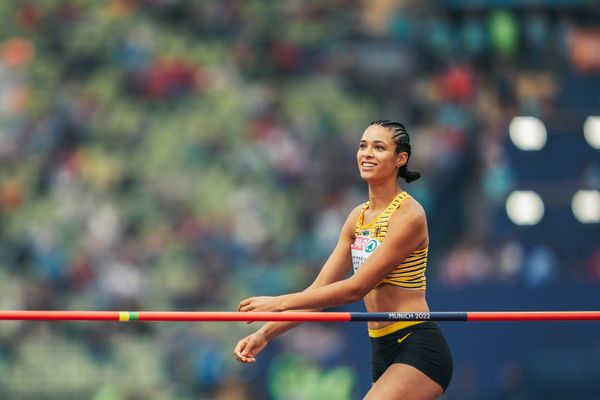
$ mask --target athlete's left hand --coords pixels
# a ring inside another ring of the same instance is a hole
[[[239,303],[238,310],[240,312],[278,312],[285,311],[282,306],[280,297],[264,296],[260,296],[258,297],[251,297],[243,300]]]

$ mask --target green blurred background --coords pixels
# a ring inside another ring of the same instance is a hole
[[[357,175],[354,158],[357,141],[370,121],[386,117],[406,123],[413,141],[412,167],[424,176],[405,188],[427,209],[431,239],[428,281],[430,304],[434,310],[547,309],[600,309],[600,156],[600,25],[600,9],[595,1],[401,1],[122,0],[8,1],[0,4],[0,309],[128,310],[234,310],[241,299],[251,295],[273,295],[300,290],[311,282],[336,242],[340,227],[351,208],[366,200],[366,188]],[[365,326],[351,324],[306,324],[271,344],[255,366],[236,364],[231,355],[234,344],[257,326],[231,323],[197,324],[30,323],[5,321],[0,324],[0,399],[359,399],[371,385]],[[597,323],[533,324],[444,326],[455,353],[455,375],[445,399],[600,399],[600,329]],[[514,191],[535,192],[542,203],[526,200],[512,208],[507,200]],[[522,133],[518,129],[519,116],[534,117]]]

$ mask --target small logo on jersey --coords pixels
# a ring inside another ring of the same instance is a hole
[[[367,244],[365,248],[365,252],[370,253],[374,251],[378,246],[379,242],[377,240],[373,239],[371,239]]]
[[[374,235],[375,237],[379,237],[381,233],[382,226],[380,225],[376,225],[374,229]]]

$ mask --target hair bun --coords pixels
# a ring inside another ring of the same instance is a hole
[[[408,183],[409,183],[416,180],[420,178],[421,176],[420,172],[408,170],[407,166],[405,165],[404,165],[399,169],[398,176],[402,178]]]

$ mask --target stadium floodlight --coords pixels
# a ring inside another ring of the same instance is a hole
[[[585,121],[583,128],[584,136],[587,142],[595,149],[600,149],[600,116],[588,116]]]
[[[573,213],[579,222],[587,224],[588,223],[600,223],[600,192],[596,190],[578,190],[573,197],[571,205]]]
[[[513,118],[509,126],[509,133],[511,140],[515,146],[521,150],[528,151],[532,151],[541,150],[547,142],[547,132],[544,123],[536,117],[526,116],[518,116]]]
[[[513,191],[508,197],[506,203],[506,210],[509,217],[512,222],[517,225],[536,225],[542,218],[544,214],[544,205],[540,196],[533,191]]]

